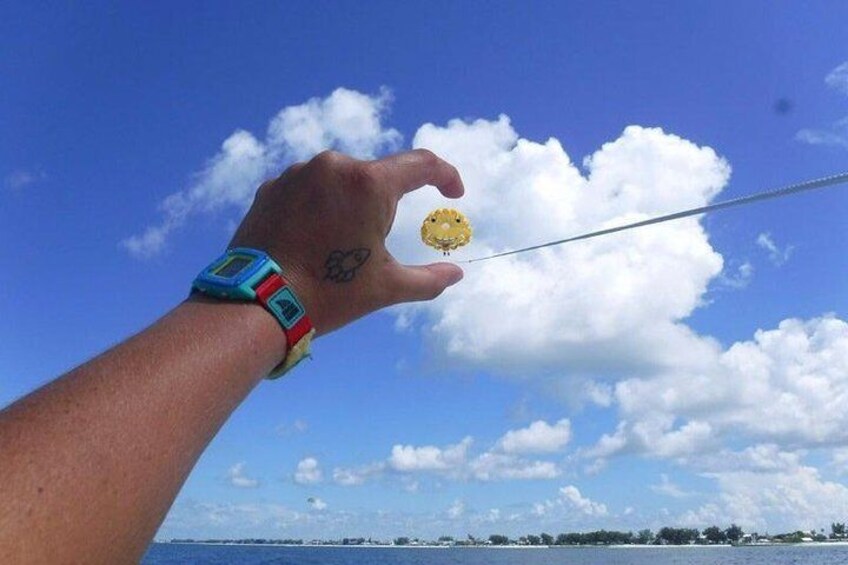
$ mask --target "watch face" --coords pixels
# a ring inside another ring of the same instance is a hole
[[[232,292],[255,276],[269,262],[269,257],[262,252],[245,248],[237,248],[227,252],[202,272],[198,279],[205,285],[204,289],[214,294],[217,289],[227,293]],[[227,296],[234,297],[238,295],[228,294]]]
[[[255,261],[254,257],[243,255],[232,255],[221,265],[214,270],[212,274],[219,277],[230,279],[235,278],[251,264]]]

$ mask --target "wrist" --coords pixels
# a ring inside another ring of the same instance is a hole
[[[195,292],[179,306],[197,319],[197,327],[206,334],[213,334],[227,355],[248,355],[254,357],[265,370],[259,377],[263,377],[282,362],[287,353],[288,345],[285,333],[273,315],[260,304],[256,302],[243,302],[224,300]]]
[[[266,251],[248,247],[231,247],[201,271],[192,284],[193,289],[220,301],[259,305],[275,320],[284,334],[288,349],[282,363],[271,372],[269,378],[276,378],[284,374],[301,360],[309,355],[309,345],[315,332],[305,308],[290,282],[282,273],[283,269]]]

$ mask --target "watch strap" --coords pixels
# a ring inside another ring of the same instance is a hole
[[[255,288],[256,298],[279,322],[286,336],[287,346],[287,354],[283,360],[272,372],[268,378],[274,379],[280,377],[302,360],[309,355],[309,346],[315,331],[303,305],[297,297],[288,281],[279,272],[273,272]]]

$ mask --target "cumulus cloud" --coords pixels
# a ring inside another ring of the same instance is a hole
[[[560,500],[564,503],[569,505],[578,511],[584,514],[594,516],[603,516],[607,514],[607,508],[605,504],[596,502],[582,495],[576,486],[571,485],[560,488]]]
[[[499,481],[506,480],[544,480],[558,477],[563,473],[556,462],[524,458],[523,455],[538,454],[547,454],[559,451],[567,444],[571,436],[570,422],[565,418],[552,425],[540,419],[525,428],[508,431],[488,449],[473,454],[474,438],[467,436],[457,443],[444,446],[401,444],[394,445],[385,461],[379,461],[356,467],[336,467],[333,472],[333,480],[341,486],[358,486],[387,472],[405,477],[423,475],[430,475],[453,480]],[[414,481],[416,491],[419,485]]]
[[[543,421],[534,422],[527,428],[509,431],[490,449],[475,456],[469,456],[469,450],[473,443],[473,438],[467,437],[457,444],[441,448],[434,446],[395,445],[387,462],[388,466],[397,472],[432,472],[454,479],[472,479],[481,481],[553,479],[559,476],[562,472],[554,462],[525,459],[517,455],[557,451],[570,440],[570,423],[566,420],[561,420],[553,426]]]
[[[248,477],[245,473],[246,462],[239,462],[232,466],[227,473],[227,477],[231,485],[240,488],[254,488],[260,485],[258,479]]]
[[[724,470],[703,474],[707,477],[715,480],[720,493],[716,500],[681,515],[682,523],[701,526],[732,521],[749,530],[802,529],[819,528],[825,523],[843,521],[848,511],[848,487],[840,483],[824,480],[817,469],[801,463],[797,454],[778,452],[772,445],[761,448],[760,456],[766,453],[779,456],[779,465],[770,464],[760,458],[759,464],[734,468],[728,465]]]
[[[491,452],[487,452],[480,455],[469,463],[470,476],[481,481],[508,480],[526,480],[553,479],[560,475],[561,471],[555,463],[548,461],[532,461],[519,458],[513,455]]]
[[[348,468],[338,467],[333,470],[333,479],[335,483],[344,486],[357,486],[363,484],[369,479],[378,475],[384,470],[385,466],[384,462],[379,462],[352,468]]]
[[[280,173],[290,163],[305,159],[325,149],[336,149],[360,158],[372,158],[382,151],[394,149],[402,138],[396,130],[383,128],[381,122],[391,98],[390,93],[384,89],[376,97],[343,88],[339,88],[324,99],[314,98],[302,104],[283,108],[270,120],[264,141],[245,130],[237,130],[223,142],[218,152],[196,173],[190,186],[165,198],[160,205],[161,221],[122,241],[123,247],[136,257],[150,257],[162,251],[171,232],[185,223],[189,216],[196,213],[209,212],[229,207],[244,211],[251,201],[254,193],[263,180]]]
[[[758,246],[765,250],[768,254],[769,260],[776,266],[780,266],[788,261],[794,249],[791,245],[781,248],[775,243],[770,233],[764,232],[758,235],[756,242]]]
[[[559,489],[558,496],[553,499],[549,499],[539,503],[534,504],[533,513],[538,516],[546,515],[557,510],[564,510],[568,512],[575,512],[585,516],[600,517],[605,516],[609,513],[605,504],[594,501],[587,497],[583,496],[577,487],[573,485],[567,485]]]
[[[395,470],[407,472],[412,471],[449,471],[457,469],[465,464],[467,452],[473,441],[472,437],[467,437],[457,444],[442,448],[434,446],[425,446],[417,447],[410,445],[397,445],[393,446],[388,462],[389,466]]]
[[[525,428],[508,431],[498,442],[499,447],[506,453],[537,453],[556,452],[563,448],[571,439],[571,425],[569,419],[562,419],[552,426],[543,420],[536,421]]]
[[[738,342],[716,357],[711,366],[699,372],[671,371],[649,377],[625,379],[616,385],[616,398],[622,419],[615,431],[602,437],[593,448],[585,451],[585,456],[604,458],[616,453],[635,451],[659,457],[686,460],[695,453],[720,447],[719,440],[729,435],[789,445],[824,446],[848,442],[848,413],[844,409],[848,396],[848,324],[832,315],[805,321],[794,319],[783,320],[776,329],[757,331],[753,340]]]
[[[321,482],[323,479],[323,473],[317,460],[312,457],[303,458],[298,464],[294,476],[294,481],[299,484],[313,484]]]
[[[561,372],[608,372],[637,367],[695,365],[714,354],[718,344],[695,334],[682,322],[702,301],[710,280],[722,271],[722,257],[713,250],[698,219],[690,218],[624,234],[468,265],[463,283],[436,301],[402,306],[396,310],[402,321],[420,320],[425,334],[449,357],[460,362],[524,374],[533,370],[555,368]],[[591,229],[607,227],[709,202],[727,182],[731,167],[712,150],[654,128],[628,127],[617,140],[607,144],[584,161],[585,176],[556,139],[540,143],[521,138],[505,115],[496,120],[450,121],[445,127],[426,123],[416,134],[412,145],[431,149],[458,166],[467,189],[460,205],[475,226],[475,242],[454,254],[460,260],[552,240]],[[430,262],[435,257],[418,242],[417,230],[427,211],[444,204],[436,191],[416,191],[403,199],[389,243],[390,249],[408,263]],[[518,339],[511,321],[520,320],[521,334]]]

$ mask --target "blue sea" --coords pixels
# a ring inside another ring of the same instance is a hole
[[[444,565],[586,565],[609,564],[658,565],[769,565],[810,564],[833,565],[848,563],[848,546],[778,546],[758,547],[596,548],[573,548],[565,547],[543,548],[386,548],[299,547],[168,544],[153,544],[142,561],[146,565],[182,564],[239,565]]]

